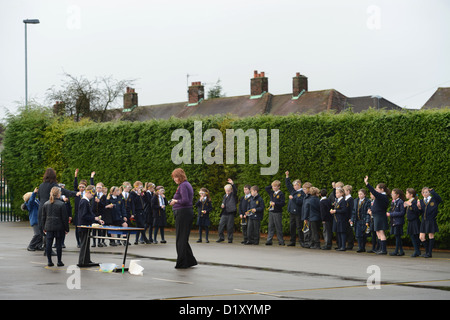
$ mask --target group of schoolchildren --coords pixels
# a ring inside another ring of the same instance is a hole
[[[237,187],[230,178],[224,188],[225,194],[222,200],[217,242],[225,241],[224,231],[226,227],[228,244],[233,242],[234,218],[238,214],[240,218],[245,245],[258,245],[260,238],[260,224],[267,209],[268,213],[268,233],[265,245],[272,245],[275,234],[280,245],[284,245],[282,219],[283,207],[287,204],[290,227],[290,241],[287,246],[295,246],[297,235],[300,245],[305,248],[331,250],[333,234],[336,233],[337,251],[352,250],[356,239],[358,247],[357,252],[366,252],[367,238],[371,236],[372,249],[367,252],[383,255],[387,255],[385,230],[390,229],[390,234],[395,236],[395,249],[388,255],[395,256],[403,256],[402,236],[404,231],[404,225],[407,221],[407,233],[410,237],[414,248],[413,257],[421,256],[431,258],[434,245],[434,235],[438,230],[436,219],[438,212],[438,206],[442,201],[441,197],[432,189],[425,186],[422,190],[423,199],[418,199],[416,192],[413,188],[406,189],[406,195],[401,189],[395,188],[391,193],[384,183],[380,183],[374,188],[368,183],[368,176],[364,180],[371,196],[365,189],[358,190],[358,196],[355,200],[352,196],[353,187],[340,182],[332,183],[333,190],[329,195],[326,189],[318,189],[308,182],[302,184],[300,180],[290,181],[288,170],[286,174],[285,184],[289,194],[287,198],[281,190],[281,183],[278,179],[265,189],[270,199],[268,208],[266,208],[257,186],[244,185],[244,196],[238,200]],[[196,205],[198,212],[199,238],[198,242],[202,242],[202,230],[205,229],[206,241],[208,243],[209,214],[212,210],[211,198],[207,189],[203,187],[200,191],[200,198]],[[320,234],[324,238],[324,245],[320,246]],[[421,255],[420,244],[424,247],[425,253]]]
[[[281,190],[281,183],[278,179],[264,189],[270,197],[268,208],[266,208],[258,186],[244,185],[244,194],[239,200],[236,186],[230,178],[224,187],[225,193],[222,200],[217,242],[225,241],[224,231],[227,230],[227,239],[230,244],[233,240],[235,217],[239,215],[244,239],[242,243],[246,245],[259,245],[261,222],[264,216],[264,212],[268,211],[268,235],[265,245],[272,245],[275,234],[280,245],[284,245],[282,219],[283,207],[287,204],[290,227],[290,241],[287,246],[295,246],[297,236],[301,246],[305,248],[331,250],[333,234],[336,233],[337,251],[352,250],[356,238],[358,246],[357,252],[366,252],[367,237],[371,236],[372,249],[367,252],[387,255],[385,230],[389,229],[388,217],[390,221],[390,233],[395,236],[396,243],[395,250],[389,254],[393,256],[403,256],[404,252],[402,244],[403,226],[407,220],[407,232],[414,247],[413,256],[431,257],[434,244],[434,235],[438,230],[436,219],[441,198],[433,189],[422,188],[423,199],[419,200],[414,189],[408,188],[405,195],[398,187],[390,192],[384,184],[380,182],[374,189],[368,182],[368,176],[364,180],[370,194],[369,198],[366,189],[358,189],[358,198],[352,198],[352,186],[340,182],[332,183],[333,190],[329,195],[326,189],[320,190],[308,182],[302,184],[300,180],[291,181],[287,170],[285,184],[288,191],[288,198]],[[94,184],[95,171],[91,173],[90,184],[85,180],[78,181],[78,168],[74,177],[75,203],[74,216],[71,222],[75,225],[82,225],[78,215],[79,203],[87,190],[94,195],[90,200],[92,211],[98,221],[106,225],[127,226],[133,221],[136,226],[146,229],[137,233],[134,244],[143,243],[158,243],[157,236],[159,230],[162,243],[166,243],[164,236],[164,228],[167,222],[166,207],[168,203],[164,193],[164,187],[148,182],[137,181],[132,185],[128,182],[124,182],[121,187],[113,186],[108,190],[101,182]],[[208,189],[202,187],[199,192],[199,198],[195,205],[198,215],[199,238],[196,242],[202,242],[202,235],[205,230],[205,241],[209,242],[210,213],[213,209],[211,198]],[[106,247],[105,239],[94,239],[92,246]],[[29,209],[35,201],[34,191],[25,201]],[[118,239],[109,241],[110,246],[121,245],[124,240],[119,234]],[[98,236],[105,236],[106,230],[95,230]],[[80,247],[79,228],[76,228],[76,239]],[[325,244],[320,247],[320,236],[321,232]],[[421,255],[420,244],[425,248],[425,254]],[[29,247],[36,241],[36,231]],[[67,198],[68,212],[72,212]],[[389,206],[389,194],[393,200]],[[149,229],[149,238],[145,236]]]
[[[163,186],[157,186],[150,182],[143,183],[137,180],[132,186],[130,182],[123,182],[122,186],[113,186],[108,190],[102,182],[94,183],[95,172],[92,172],[89,183],[84,179],[78,181],[78,168],[74,178],[74,192],[75,190],[73,218],[71,204],[68,197],[60,196],[66,205],[66,209],[69,214],[69,221],[75,226],[86,224],[83,217],[79,215],[80,203],[83,198],[87,199],[86,193],[90,192],[93,196],[89,200],[90,208],[95,216],[96,222],[107,225],[127,227],[132,224],[145,230],[137,232],[134,244],[143,243],[158,243],[158,230],[160,234],[160,243],[166,243],[164,235],[164,228],[167,222],[166,208],[168,201],[165,197],[165,191]],[[36,197],[37,189],[24,195],[24,201],[30,216],[30,224],[34,227],[38,227],[37,214],[39,203]],[[42,241],[38,230],[35,230],[35,234],[28,247],[28,251],[42,250]],[[93,238],[92,247],[104,247],[108,245],[103,238]],[[125,244],[125,240],[120,234],[117,240],[109,239],[109,246],[115,246]],[[107,231],[93,229],[93,236],[107,236]],[[78,248],[81,244],[79,228],[75,228],[75,235]],[[66,187],[62,184],[58,185],[62,188]],[[149,238],[145,235],[149,230]],[[63,238],[62,248],[65,247]]]

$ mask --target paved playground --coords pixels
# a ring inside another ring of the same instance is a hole
[[[63,251],[63,267],[56,266],[47,268],[47,260],[42,251],[29,252],[26,248],[32,236],[32,230],[27,222],[2,222],[0,226],[0,299],[62,299],[75,300],[79,299],[178,300],[240,300],[304,300],[311,299],[352,300],[403,299],[410,300],[450,300],[450,253],[435,250],[431,259],[409,257],[412,250],[406,250],[406,255],[401,257],[382,256],[366,253],[358,253],[354,250],[342,252],[306,249],[299,246],[291,247],[274,245],[265,247],[263,240],[259,246],[241,244],[241,235],[237,232],[233,243],[216,243],[217,234],[210,234],[210,243],[196,243],[198,234],[193,230],[190,243],[199,265],[190,269],[175,269],[175,236],[173,230],[166,230],[166,243],[129,245],[127,263],[136,258],[144,269],[143,275],[101,272],[98,267],[77,269],[78,253],[73,228],[66,238],[66,247]],[[109,247],[91,248],[91,257],[94,262],[122,264],[124,246]]]

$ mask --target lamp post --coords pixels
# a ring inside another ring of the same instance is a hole
[[[27,66],[27,24],[38,24],[41,22],[37,19],[26,19],[22,21],[25,25],[25,106],[27,109],[28,103],[28,85]]]

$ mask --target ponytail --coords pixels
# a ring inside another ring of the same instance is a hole
[[[49,197],[50,203],[54,204],[55,199],[60,198],[61,194],[61,189],[58,187],[53,187],[50,192],[50,199]]]

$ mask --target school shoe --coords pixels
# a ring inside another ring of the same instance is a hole
[[[64,266],[63,262],[62,261],[58,261],[60,262],[57,262],[57,266],[60,267]]]
[[[215,242],[219,243],[224,241],[224,239],[220,238]]]
[[[166,240],[162,240],[159,242],[165,244],[166,242]]]
[[[195,242],[200,243],[202,242],[202,239],[199,239]]]
[[[291,243],[287,244],[287,246],[295,246],[295,242],[289,242]]]

